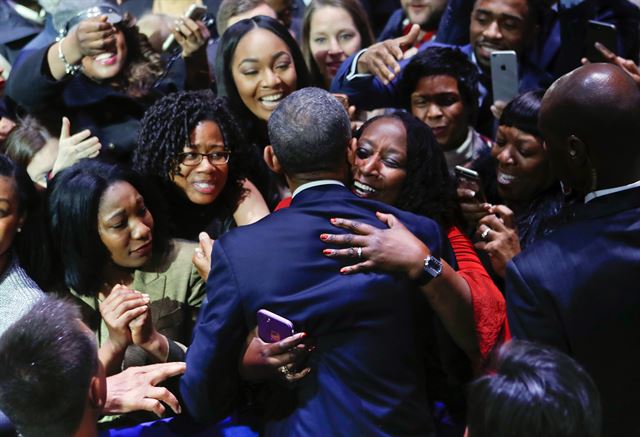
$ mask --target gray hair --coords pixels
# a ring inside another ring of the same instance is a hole
[[[90,383],[93,376],[97,374],[99,365],[95,338],[81,322],[79,308],[71,302],[51,296],[45,296],[32,307],[30,311],[12,325],[0,338],[0,407],[23,437],[40,436],[55,437],[72,435],[77,429],[83,416]]]
[[[275,153],[285,172],[289,175],[321,171],[329,171],[338,169],[344,160],[347,146],[352,137],[349,117],[344,107],[333,95],[322,89],[309,87],[296,91],[283,100],[269,118],[268,127],[270,141]]]

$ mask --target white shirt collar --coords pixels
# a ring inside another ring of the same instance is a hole
[[[293,192],[292,197],[293,198],[302,191],[313,187],[325,185],[335,185],[346,186],[342,182],[335,180],[317,180],[300,185],[297,189]]]
[[[594,191],[589,193],[585,197],[584,202],[585,204],[592,200],[596,198],[623,191],[635,188],[640,186],[640,181],[638,181],[633,183],[622,186]]]

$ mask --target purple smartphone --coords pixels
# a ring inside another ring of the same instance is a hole
[[[293,323],[286,319],[265,309],[261,309],[257,312],[258,330],[258,335],[264,342],[271,343],[277,342],[286,338],[294,334]]]

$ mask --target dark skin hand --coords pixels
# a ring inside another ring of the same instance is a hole
[[[421,278],[423,274],[424,259],[431,254],[430,249],[404,226],[394,215],[377,212],[377,218],[388,226],[388,229],[380,229],[370,225],[340,218],[330,219],[334,226],[348,230],[351,234],[320,234],[321,240],[328,244],[349,247],[341,249],[323,249],[324,256],[355,259],[354,264],[340,269],[341,274],[352,274],[376,269],[395,272],[405,272],[412,281]],[[442,259],[443,270],[440,276],[421,286],[421,290],[453,339],[467,354],[473,363],[478,363],[480,359],[473,315],[473,308],[470,289],[466,281]],[[361,251],[358,256],[358,247]]]
[[[274,380],[278,380],[288,383],[294,383],[299,381],[310,373],[311,369],[305,366],[302,370],[297,370],[307,358],[308,354],[314,349],[303,342],[308,339],[306,333],[298,333],[274,343],[267,343],[261,340],[255,327],[247,337],[246,349],[243,355],[240,365],[240,374],[243,379],[253,382],[260,382]],[[283,372],[283,369],[286,365],[287,372]]]
[[[479,223],[476,233],[477,242],[475,243],[475,247],[488,253],[493,269],[503,278],[506,273],[506,266],[511,259],[521,252],[518,234],[516,228],[514,214],[509,208],[503,205],[498,205],[491,208],[490,214],[482,218]],[[488,228],[489,230],[484,239],[480,237]]]

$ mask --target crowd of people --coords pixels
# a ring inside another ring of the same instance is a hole
[[[179,0],[18,0],[0,2],[0,296],[0,435],[43,436],[422,436],[437,437],[528,436],[587,437],[640,435],[634,412],[640,385],[640,295],[634,291],[640,263],[640,67],[640,3],[633,0]],[[493,60],[498,53],[514,57],[518,81],[513,98],[498,97],[501,73]]]

